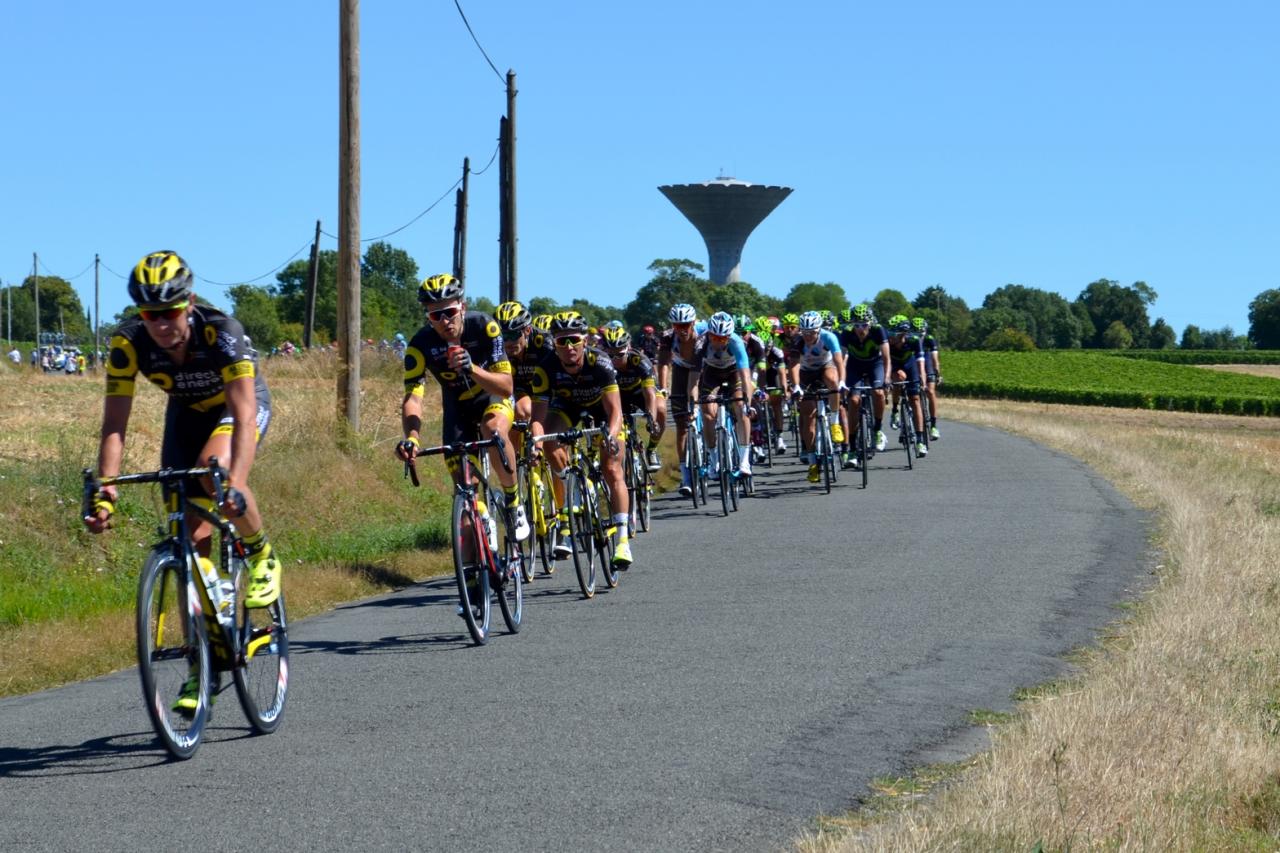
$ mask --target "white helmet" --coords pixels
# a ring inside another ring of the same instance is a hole
[[[707,331],[711,334],[726,337],[732,334],[735,327],[733,317],[729,314],[725,312],[717,312],[710,317],[708,321]]]
[[[696,321],[696,311],[693,306],[686,303],[679,303],[672,306],[668,315],[668,320],[672,323],[692,323]]]
[[[822,317],[817,311],[806,311],[800,315],[799,322],[799,327],[801,331],[819,330],[822,326]]]

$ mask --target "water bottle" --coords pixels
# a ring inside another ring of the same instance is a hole
[[[215,610],[216,617],[222,624],[230,624],[233,616],[232,606],[234,598],[234,586],[230,578],[219,578],[215,565],[209,558],[197,556],[199,571],[203,579]]]
[[[482,518],[491,551],[496,554],[498,551],[496,524],[486,509],[482,514]]]

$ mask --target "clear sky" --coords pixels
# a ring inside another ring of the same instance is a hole
[[[1073,299],[1093,279],[1146,280],[1160,295],[1152,313],[1174,326],[1247,329],[1247,304],[1259,291],[1280,286],[1280,5],[1273,2],[926,2],[877,4],[847,0],[650,0],[644,3],[464,0],[463,9],[497,70],[518,72],[519,293],[622,305],[649,279],[653,258],[708,259],[699,235],[655,187],[727,176],[796,189],[747,241],[742,278],[779,297],[800,281],[837,281],[855,299],[891,286],[911,297],[935,282],[976,307],[988,292],[1009,282],[1044,288]],[[19,283],[39,251],[42,271],[70,278],[91,306],[93,254],[101,253],[104,319],[125,305],[123,274],[148,250],[175,248],[193,265],[203,295],[225,305],[224,283],[275,281],[268,273],[308,247],[316,219],[337,233],[338,2],[315,0],[207,3],[44,1],[6,4],[0,58],[4,128],[0,141],[0,281]],[[451,189],[466,155],[478,171],[494,152],[505,87],[467,33],[452,0],[366,0],[361,11],[363,237],[372,238],[402,226]],[[478,294],[497,296],[497,165],[472,180],[469,287]],[[449,269],[454,205],[446,201],[387,241],[410,252],[424,274]]]

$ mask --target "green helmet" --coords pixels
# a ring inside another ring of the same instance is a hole
[[[851,322],[856,323],[866,323],[871,324],[875,322],[874,312],[869,304],[861,303],[851,308]]]
[[[927,321],[922,317],[915,317],[911,319],[912,327],[918,332],[922,334],[927,333],[928,327]]]
[[[753,321],[745,314],[734,315],[735,331],[740,335],[746,332],[754,331],[755,327]]]
[[[792,327],[799,327],[799,315],[793,312],[789,312],[782,316],[781,321],[783,327],[791,326]]]

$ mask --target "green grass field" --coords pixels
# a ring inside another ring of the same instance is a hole
[[[1280,415],[1280,379],[1204,370],[1194,366],[1160,362],[1147,359],[1118,357],[1109,353],[1077,351],[1047,351],[1027,353],[965,351],[942,354],[943,394],[953,396],[1225,414]]]

